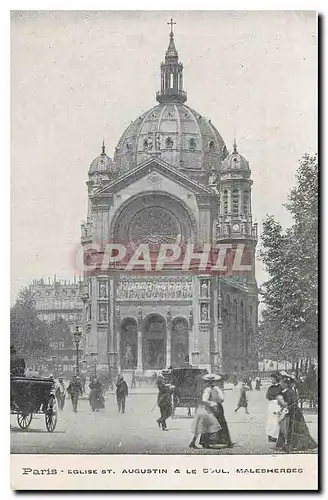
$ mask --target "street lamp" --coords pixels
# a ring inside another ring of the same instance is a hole
[[[89,354],[91,355],[91,359],[93,366],[94,370],[94,374],[96,377],[97,371],[97,361],[98,353],[96,352]]]
[[[52,369],[53,375],[55,378],[56,364],[56,356],[52,356],[51,358],[52,360]]]
[[[76,376],[79,376],[79,344],[81,340],[81,336],[82,336],[79,326],[76,326],[73,336],[74,336],[74,340],[76,345]]]

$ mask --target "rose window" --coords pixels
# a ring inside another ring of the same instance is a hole
[[[138,212],[132,220],[130,224],[129,233],[129,238],[131,242],[138,243],[146,243],[152,245],[158,245],[166,243],[173,243],[178,242],[181,234],[181,230],[179,222],[175,215],[164,208],[155,206],[151,207],[148,207]]]

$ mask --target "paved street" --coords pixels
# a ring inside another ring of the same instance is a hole
[[[70,400],[66,400],[64,411],[59,414],[57,426],[54,433],[48,433],[45,428],[44,416],[36,415],[27,431],[20,430],[15,416],[11,416],[11,441],[12,453],[62,453],[107,454],[116,453],[189,454],[215,454],[219,453],[230,454],[274,454],[274,446],[266,441],[265,427],[267,403],[265,399],[265,388],[259,392],[254,390],[248,393],[250,414],[246,415],[243,408],[236,415],[234,411],[239,395],[239,388],[225,391],[225,414],[235,446],[231,449],[213,450],[193,450],[188,447],[191,437],[191,427],[192,419],[187,417],[187,409],[177,409],[177,418],[168,420],[169,432],[162,432],[155,422],[160,413],[157,407],[151,411],[155,404],[157,395],[154,389],[143,389],[132,391],[127,401],[126,414],[118,415],[114,393],[106,395],[106,409],[93,413],[87,400],[80,401],[78,413],[73,414]],[[312,435],[317,441],[318,435],[317,415],[304,414]]]

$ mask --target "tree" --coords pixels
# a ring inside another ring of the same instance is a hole
[[[20,293],[15,304],[11,309],[10,324],[11,338],[11,342],[15,347],[19,351],[23,354],[25,360],[33,363],[47,356],[49,352],[49,339],[47,325],[39,319],[36,311],[34,298],[29,288],[24,288]]]
[[[69,325],[62,317],[57,317],[48,325],[49,339],[52,347],[57,351],[62,348],[72,348],[72,337]]]
[[[260,255],[270,278],[263,286],[261,291],[266,307],[260,327],[262,338],[262,350],[265,345],[267,350],[266,357],[273,356],[278,357],[282,360],[296,360],[311,354],[317,350],[317,333],[318,327],[317,316],[318,310],[317,303],[318,267],[317,263],[318,247],[318,176],[317,157],[305,154],[301,161],[296,175],[297,185],[290,193],[286,207],[293,217],[293,225],[286,230],[271,216],[267,216],[263,223],[262,244]]]

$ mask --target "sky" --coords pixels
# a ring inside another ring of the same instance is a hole
[[[235,133],[239,150],[249,161],[254,182],[252,198],[253,218],[260,223],[267,213],[272,214],[286,227],[292,222],[283,205],[294,182],[298,161],[305,152],[317,152],[317,52],[316,13],[309,11],[124,11],[12,11],[11,16],[11,302],[15,300],[20,288],[35,279],[57,276],[65,280],[74,277],[70,258],[80,240],[80,223],[86,217],[87,201],[86,181],[89,164],[100,154],[102,140],[105,139],[107,154],[112,157],[116,145],[127,126],[142,113],[156,104],[155,95],[160,86],[160,68],[168,43],[169,28],[166,23],[173,17],[175,21],[175,43],[184,66],[184,87],[188,94],[188,105],[213,122],[231,151]],[[260,284],[267,278],[261,264],[257,262],[257,277]]]

